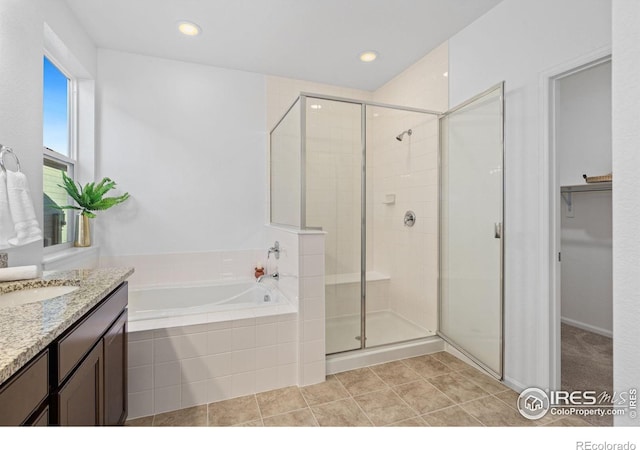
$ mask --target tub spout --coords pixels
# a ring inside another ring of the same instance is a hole
[[[259,276],[257,279],[257,283],[259,283],[265,278],[272,278],[276,280],[280,279],[279,278],[279,274],[280,273],[276,272],[275,273],[268,275],[267,274]]]

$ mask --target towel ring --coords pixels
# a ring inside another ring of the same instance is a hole
[[[5,154],[10,154],[14,159],[16,163],[18,172],[21,172],[21,169],[20,162],[17,156],[11,148],[0,144],[0,168],[5,174],[7,170],[4,163],[4,158]]]

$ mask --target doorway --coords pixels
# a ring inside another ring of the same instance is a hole
[[[551,197],[552,271],[551,276],[555,283],[552,293],[552,352],[556,354],[552,364],[552,388],[573,391],[613,392],[612,333],[612,267],[611,98],[611,58],[607,56],[555,76],[550,81],[552,169],[550,179]],[[611,417],[593,417],[588,420],[593,425],[612,425]]]

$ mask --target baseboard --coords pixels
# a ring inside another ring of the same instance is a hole
[[[586,331],[592,332],[606,337],[613,338],[613,334],[611,330],[607,330],[602,328],[593,326],[588,324],[563,317],[561,317],[561,322],[574,327],[582,329]]]

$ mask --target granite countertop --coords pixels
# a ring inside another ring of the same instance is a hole
[[[0,295],[21,289],[50,286],[79,286],[77,290],[68,294],[50,299],[19,306],[4,307],[0,306],[0,384],[4,382],[47,346],[124,281],[134,272],[134,268],[102,268],[52,272],[45,272],[42,278],[20,281],[0,282]]]

